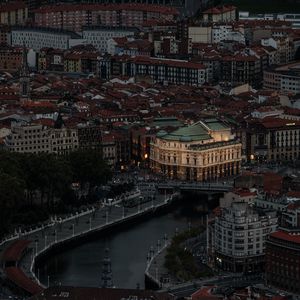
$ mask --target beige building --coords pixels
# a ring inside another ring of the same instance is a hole
[[[241,143],[231,134],[231,129],[221,122],[215,119],[206,119],[208,120],[198,122],[190,126],[182,127],[171,133],[160,131],[151,143],[150,148],[150,158],[151,168],[154,172],[164,174],[170,178],[185,180],[204,181],[235,175],[239,173],[241,160]]]
[[[107,133],[102,135],[102,139],[101,143],[102,147],[102,156],[103,160],[107,163],[108,166],[113,167],[116,165],[117,159],[117,147],[115,139],[113,135],[109,133]]]
[[[265,89],[270,89],[280,91],[286,93],[300,94],[300,62],[298,61],[296,62],[280,66],[276,66],[268,70],[264,71],[263,80],[263,85]]]
[[[28,9],[25,3],[20,1],[19,2],[5,3],[1,4],[0,7],[0,22],[1,24],[10,25],[24,25],[28,18]]]
[[[27,125],[15,123],[11,127],[11,134],[5,137],[5,145],[10,151],[22,153],[46,153],[67,154],[68,152],[76,150],[78,147],[78,138],[77,129],[66,129],[68,128],[58,129],[49,128],[39,124],[31,124]]]
[[[188,37],[192,42],[193,43],[212,43],[212,27],[210,26],[204,27],[196,26],[192,26],[188,28]]]
[[[259,272],[263,271],[264,265],[265,241],[270,232],[274,232],[277,228],[277,219],[275,211],[268,211],[264,212],[255,210],[248,203],[234,202],[228,207],[222,208],[211,226],[210,230],[212,230],[211,238],[212,250],[212,257],[217,268],[232,272]]]
[[[300,159],[300,121],[296,120],[288,120],[277,117],[269,117],[264,119],[258,119],[248,120],[245,124],[241,134],[242,148],[243,154],[247,160],[270,161],[294,161]]]
[[[50,129],[51,137],[50,141],[51,143],[51,147],[50,149],[51,153],[60,154],[58,155],[66,154],[77,149],[79,144],[78,141],[78,133],[77,129],[69,128],[63,128],[61,129]]]

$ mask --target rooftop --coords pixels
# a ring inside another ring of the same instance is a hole
[[[270,237],[273,238],[286,241],[288,242],[292,242],[298,244],[300,244],[300,234],[294,234],[279,230],[279,231],[274,232],[270,234]]]
[[[59,12],[80,11],[118,11],[122,10],[135,11],[156,12],[157,13],[178,15],[178,11],[176,8],[159,5],[140,3],[123,3],[121,4],[64,4],[44,6],[39,8],[35,10],[35,13],[46,13],[48,14],[54,12]]]
[[[225,5],[221,6],[218,6],[208,9],[207,10],[202,13],[204,14],[219,14],[229,12],[237,9],[235,8],[237,7],[230,5]]]
[[[174,297],[166,293],[157,293],[153,291],[126,289],[93,288],[87,287],[68,287],[60,286],[58,287],[50,287],[41,293],[31,298],[31,300],[66,300],[70,299],[83,300],[92,300],[96,299],[107,300],[125,300],[129,299],[144,300],[170,300]]]
[[[160,137],[163,139],[168,140],[187,142],[199,141],[211,139],[211,137],[208,133],[206,129],[200,124],[193,124],[195,125],[182,127],[170,133]]]

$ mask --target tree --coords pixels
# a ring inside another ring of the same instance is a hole
[[[90,191],[94,187],[101,184],[106,183],[111,177],[111,171],[107,165],[103,160],[100,152],[92,150],[78,150],[80,151],[72,152],[69,156],[73,177],[74,182],[79,182],[82,188],[88,185]]]
[[[0,236],[7,231],[9,226],[12,215],[16,210],[19,207],[23,204],[24,188],[24,182],[19,178],[6,173],[0,172],[0,196],[1,194],[0,201]]]

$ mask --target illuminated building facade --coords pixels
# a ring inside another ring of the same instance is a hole
[[[235,175],[239,173],[241,160],[241,144],[231,132],[231,129],[221,122],[215,119],[209,119],[197,122],[190,126],[181,127],[173,132],[159,131],[151,143],[150,148],[150,165],[152,170],[156,173],[165,174],[168,178],[192,181],[199,181],[214,180],[218,178],[226,177]]]

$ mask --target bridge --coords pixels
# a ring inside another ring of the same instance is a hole
[[[202,182],[189,182],[171,181],[167,181],[169,182],[165,182],[159,183],[157,184],[157,188],[160,190],[167,190],[171,189],[181,191],[195,191],[206,192],[211,193],[226,192],[232,189],[233,187],[233,183],[232,181],[226,182],[214,182],[210,183]]]

